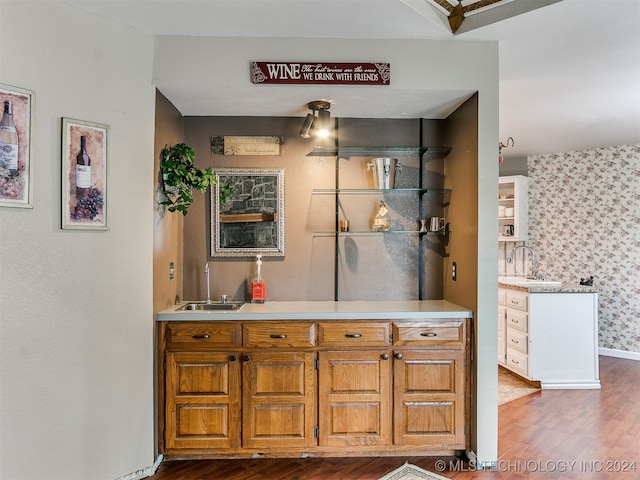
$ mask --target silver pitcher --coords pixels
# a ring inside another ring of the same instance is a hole
[[[402,169],[402,165],[398,163],[398,159],[394,158],[373,158],[367,165],[367,171],[373,170],[375,189],[391,189],[395,188],[395,184],[396,172],[400,172]]]

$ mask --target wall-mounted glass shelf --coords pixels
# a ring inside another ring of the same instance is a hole
[[[342,188],[338,189],[313,189],[313,195],[340,194],[352,194],[361,195],[365,194],[396,193],[425,193],[429,192],[444,193],[442,194],[451,192],[451,189],[435,188],[405,188],[383,189],[357,188]]]
[[[307,156],[339,156],[342,158],[346,158],[354,156],[405,156],[429,153],[435,154],[448,155],[451,149],[450,147],[428,147],[406,146],[374,147],[368,146],[314,146],[312,150]]]
[[[367,230],[363,231],[351,231],[345,232],[341,231],[337,232],[333,231],[318,231],[313,233],[314,236],[319,237],[333,237],[337,235],[346,237],[365,236],[401,235],[413,235],[442,236],[446,233],[430,231],[428,232],[415,231],[391,230],[383,232],[370,231]]]
[[[379,232],[367,230],[361,231],[352,231],[344,232],[324,231],[314,232],[314,236],[325,236],[332,237],[336,235],[336,233],[340,236],[347,236],[351,237],[358,236],[371,236],[394,235],[418,235],[421,233],[418,231],[411,231],[391,230],[383,232]]]

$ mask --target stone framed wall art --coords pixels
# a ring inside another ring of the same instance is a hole
[[[285,221],[284,168],[220,168],[214,170],[218,182],[210,189],[211,211],[211,257],[250,257],[260,254],[264,256],[285,256]],[[221,202],[217,185],[227,185],[233,190],[226,202]]]

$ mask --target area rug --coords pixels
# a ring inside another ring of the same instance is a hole
[[[445,477],[436,474],[422,469],[414,465],[406,463],[395,470],[380,478],[379,480],[450,480]]]
[[[540,388],[535,387],[520,379],[514,375],[509,374],[506,370],[499,368],[498,379],[498,404],[501,405],[512,401],[527,395],[540,391]]]

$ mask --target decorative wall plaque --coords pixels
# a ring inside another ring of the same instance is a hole
[[[251,81],[255,84],[311,84],[354,85],[390,85],[390,63],[330,63],[308,62],[251,62]]]
[[[211,136],[211,155],[218,155],[257,156],[277,156],[283,154],[283,150],[284,136]]]

